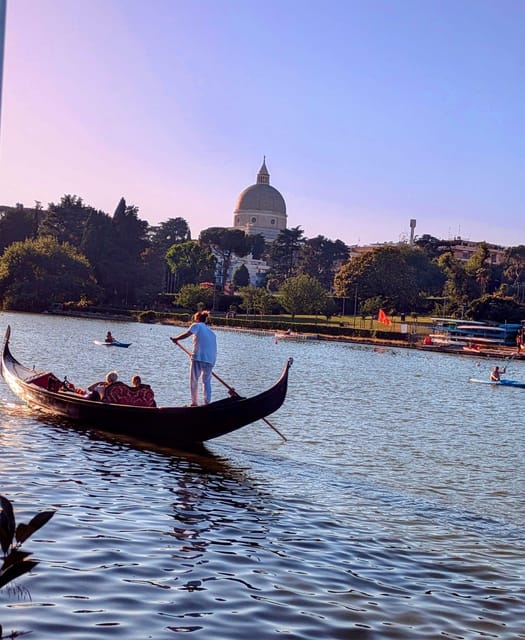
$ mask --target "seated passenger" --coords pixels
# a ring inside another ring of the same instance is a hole
[[[142,385],[141,378],[139,375],[134,375],[131,380],[132,385],[133,387],[138,388]]]
[[[145,406],[156,406],[154,399],[154,393],[150,385],[143,384],[139,375],[133,375],[131,379],[131,387],[137,391],[137,404]]]
[[[88,391],[87,398],[91,400],[102,400],[104,396],[105,388],[118,380],[118,375],[116,371],[112,371],[107,374],[105,380],[94,383],[88,387]]]

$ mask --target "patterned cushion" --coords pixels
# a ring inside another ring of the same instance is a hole
[[[156,406],[154,398],[154,393],[150,386],[144,384],[137,387],[130,387],[122,382],[118,381],[107,386],[104,393],[104,402],[127,405],[137,406],[152,407]]]

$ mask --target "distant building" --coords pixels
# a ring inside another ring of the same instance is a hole
[[[238,197],[233,214],[233,228],[242,230],[248,235],[262,234],[267,244],[276,239],[280,232],[286,229],[287,217],[285,200],[279,191],[270,185],[270,176],[264,159],[256,178],[256,183],[244,189]],[[256,260],[251,255],[243,257],[233,257],[230,271],[228,275],[228,283],[232,280],[233,274],[240,265],[244,264],[248,270],[251,285],[260,286],[264,281],[269,265],[263,260]]]
[[[261,234],[268,243],[275,240],[281,231],[286,229],[287,216],[285,200],[279,191],[270,185],[270,175],[267,169],[264,158],[263,163],[257,175],[256,183],[243,190],[237,200],[233,215],[233,228],[242,230],[249,235]]]
[[[481,244],[486,245],[489,251],[489,260],[492,265],[501,265],[505,260],[506,251],[504,247],[482,241],[478,242],[474,241],[465,240],[458,236],[452,240],[445,243],[439,248],[445,251],[450,251],[455,259],[461,262],[467,262],[478,250]],[[368,245],[354,245],[350,247],[349,259],[355,258],[368,252],[379,248],[403,245],[408,244],[404,242],[395,243],[389,242],[387,243],[380,243]],[[413,245],[413,240],[409,243]]]
[[[454,257],[461,262],[467,262],[479,248],[482,242],[476,242],[465,240],[458,236],[451,241],[450,249]],[[501,265],[505,260],[505,248],[495,244],[484,243],[487,247],[489,251],[489,260],[492,265]]]

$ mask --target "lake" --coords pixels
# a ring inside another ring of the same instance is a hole
[[[14,502],[16,520],[26,522],[38,511],[56,509],[55,517],[23,545],[40,562],[35,570],[0,591],[0,621],[5,631],[30,631],[37,640],[166,639],[185,636],[196,639],[399,640],[525,639],[525,537],[524,408],[525,390],[468,383],[470,377],[484,378],[498,361],[395,348],[315,341],[277,341],[271,336],[217,329],[219,352],[215,373],[246,396],[271,386],[289,356],[294,358],[287,401],[269,420],[287,437],[286,443],[262,421],[208,443],[203,454],[148,447],[91,430],[80,430],[30,411],[0,382],[1,493]],[[188,404],[188,357],[168,339],[181,328],[0,312],[0,334],[12,325],[11,350],[22,363],[48,369],[84,388],[113,368],[127,381],[135,372],[154,387],[158,404]],[[133,343],[129,349],[98,347],[91,341],[103,338],[108,330],[120,341]],[[525,380],[525,362],[508,361],[507,378]],[[214,399],[227,395],[227,390],[214,380]]]

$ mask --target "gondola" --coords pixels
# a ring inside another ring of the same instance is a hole
[[[291,358],[287,361],[279,379],[270,389],[252,397],[242,397],[234,392],[229,397],[198,407],[131,406],[91,400],[67,389],[51,371],[30,369],[18,362],[10,352],[9,343],[11,330],[9,325],[5,333],[1,363],[1,375],[10,389],[29,406],[51,414],[58,415],[85,426],[92,426],[104,431],[125,435],[153,443],[171,446],[198,444],[229,433],[269,416],[281,407],[286,397],[289,371],[292,362]],[[123,383],[114,383],[126,387]]]

